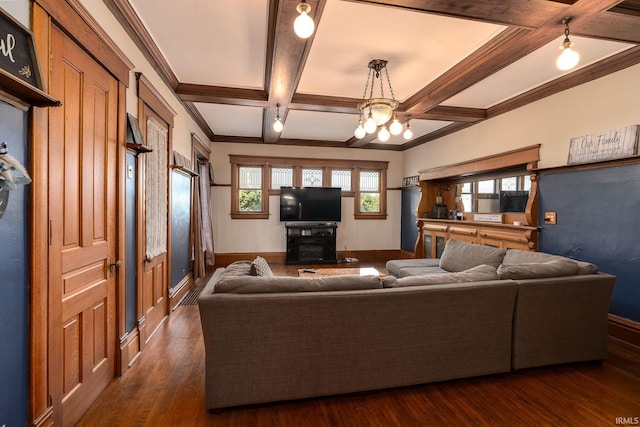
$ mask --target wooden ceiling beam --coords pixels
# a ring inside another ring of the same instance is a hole
[[[214,86],[193,84],[181,83],[176,86],[176,94],[184,101],[222,104],[248,106],[265,108],[269,106],[267,93],[263,90]]]
[[[452,1],[448,0],[360,0],[347,0],[358,3],[373,4],[453,17],[532,29],[540,27],[566,9],[567,5],[552,1],[544,0],[461,0]]]
[[[273,143],[279,140],[280,134],[274,131],[272,127],[277,111],[276,105],[281,103],[280,115],[284,122],[286,118],[288,105],[292,99],[299,82],[315,33],[310,38],[305,40],[296,36],[293,30],[293,24],[299,13],[295,10],[300,0],[272,0],[270,4],[270,13],[268,33],[268,46],[272,46],[272,54],[266,58],[269,78],[266,82],[266,91],[268,95],[268,108],[265,108],[263,116],[263,138],[265,143]],[[307,3],[311,5],[311,16],[317,28],[322,14],[326,0],[308,0]]]
[[[565,5],[563,10],[545,24],[534,30],[527,30],[519,28],[508,28],[410,98],[405,103],[408,112],[412,115],[427,112],[458,93],[536,50],[558,37],[563,31],[562,18],[569,15],[573,18],[572,23],[578,24],[589,21],[596,15],[605,11],[618,4],[621,0],[580,0],[571,5]]]

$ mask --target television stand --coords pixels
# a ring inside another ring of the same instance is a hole
[[[332,222],[325,223],[301,222],[285,223],[287,244],[286,261],[287,264],[324,264],[337,263],[336,248],[337,224]]]

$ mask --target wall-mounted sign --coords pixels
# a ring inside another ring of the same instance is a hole
[[[409,188],[418,186],[419,182],[419,176],[415,176],[407,177],[403,177],[402,180],[402,187],[405,188]]]
[[[633,125],[625,127],[573,138],[571,138],[567,164],[572,164],[608,160],[636,155],[638,152],[638,140],[640,125]]]
[[[31,105],[40,106],[57,106],[61,103],[44,92],[32,33],[19,22],[9,15],[4,9],[0,8],[0,89],[9,94]]]
[[[39,70],[35,59],[35,54],[33,46],[32,34],[17,21],[8,15],[4,10],[0,9],[0,67],[20,79],[36,87],[41,87],[40,82]]]

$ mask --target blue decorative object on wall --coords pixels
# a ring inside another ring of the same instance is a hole
[[[589,169],[542,173],[539,178],[539,223],[543,225],[539,237],[539,250],[591,262],[599,266],[600,270],[617,276],[610,308],[610,313],[635,321],[640,321],[640,246],[638,242],[638,224],[640,220],[640,163]],[[557,213],[557,225],[544,225],[544,211]]]

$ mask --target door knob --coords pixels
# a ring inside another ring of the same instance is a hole
[[[122,266],[122,261],[120,260],[114,261],[112,257],[110,260],[109,269],[110,278],[111,277],[113,277],[114,268],[120,268],[121,264]]]

